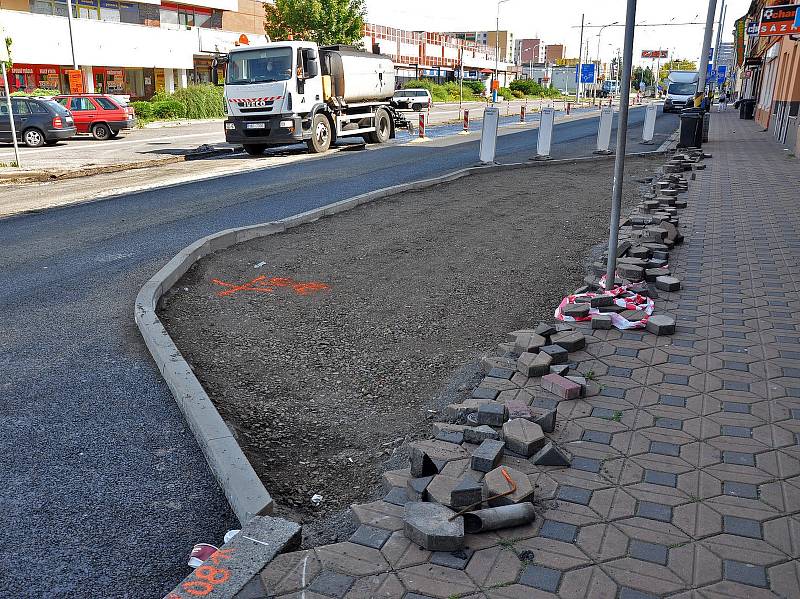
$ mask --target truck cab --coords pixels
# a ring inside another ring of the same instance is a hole
[[[394,64],[386,57],[339,46],[319,48],[314,42],[284,41],[269,43],[259,47],[241,47],[232,50],[221,62],[226,64],[224,97],[227,118],[224,124],[226,139],[229,143],[242,145],[250,155],[260,155],[269,146],[306,142],[311,152],[325,152],[339,136],[360,135],[368,142],[383,143],[393,135],[397,115],[390,104],[394,83]],[[211,72],[216,78],[216,68]]]

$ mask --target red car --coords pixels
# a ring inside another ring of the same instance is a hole
[[[135,124],[135,114],[133,108],[123,103],[113,96],[102,94],[83,94],[79,95],[62,95],[54,98],[72,113],[78,133],[91,133],[95,139],[105,140],[117,137],[120,131],[124,129],[131,129]]]

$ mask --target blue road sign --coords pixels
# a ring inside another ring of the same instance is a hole
[[[580,64],[580,83],[586,83],[591,84],[595,83],[595,66],[597,66],[594,63],[590,64]],[[575,80],[578,81],[578,65],[576,65],[575,72]]]

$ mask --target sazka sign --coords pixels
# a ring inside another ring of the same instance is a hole
[[[798,5],[781,5],[767,7],[762,10],[761,20],[758,33],[760,37],[800,34],[800,11],[798,11]]]

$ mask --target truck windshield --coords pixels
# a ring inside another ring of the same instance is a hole
[[[286,47],[282,48],[271,48],[237,52],[231,53],[228,64],[226,76],[226,84],[231,85],[271,82],[289,80],[292,75],[292,48]]]
[[[668,88],[668,93],[671,94],[681,96],[690,96],[694,95],[697,90],[697,83],[671,83]]]

